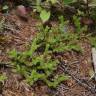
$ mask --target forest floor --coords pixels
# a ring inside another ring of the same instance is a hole
[[[62,67],[58,67],[58,72],[63,72],[63,71],[69,75],[70,75],[70,79],[61,83],[57,88],[58,89],[51,89],[47,87],[47,86],[40,82],[31,87],[23,81],[21,76],[18,74],[12,71],[12,68],[6,65],[9,60],[10,62],[10,58],[8,58],[8,56],[7,52],[15,48],[16,49],[19,51],[23,51],[25,50],[27,45],[30,44],[31,41],[33,37],[37,31],[36,25],[38,22],[37,20],[32,18],[33,17],[28,17],[28,21],[24,21],[19,18],[14,12],[10,12],[10,14],[6,15],[0,14],[0,17],[4,17],[7,25],[6,30],[3,35],[7,37],[6,38],[3,42],[0,42],[0,62],[4,63],[2,64],[4,65],[0,65],[0,73],[6,74],[7,76],[7,80],[5,80],[4,84],[1,84],[0,87],[0,96],[96,96],[96,85],[95,87],[96,82],[93,81],[95,80],[90,79],[89,73],[92,68],[93,68],[92,66],[91,47],[88,41],[88,40],[85,39],[80,42],[80,46],[82,47],[83,51],[83,53],[71,52],[65,52],[63,55],[62,53],[62,57],[66,64],[62,64]]]

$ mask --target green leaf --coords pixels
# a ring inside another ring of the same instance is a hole
[[[3,6],[2,10],[3,9],[4,10],[8,10],[9,8],[7,5]]]
[[[9,56],[13,58],[16,58],[18,53],[14,48],[13,50],[9,52]]]
[[[67,5],[71,3],[73,3],[74,0],[64,0],[64,4]]]
[[[8,78],[4,75],[0,75],[0,82],[2,82]]]
[[[52,4],[55,4],[57,1],[58,0],[51,0]]]
[[[50,15],[50,11],[47,12],[46,10],[42,10],[40,14],[40,17],[43,22],[43,23],[49,20],[51,13]]]

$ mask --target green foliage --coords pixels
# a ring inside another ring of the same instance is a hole
[[[3,32],[4,28],[5,18],[1,18],[0,23],[0,33]]]
[[[42,46],[42,43],[38,44],[37,45],[38,41],[39,38],[37,37],[38,38],[34,39],[31,45],[29,50],[26,51],[21,53],[16,51],[16,50],[11,51],[10,54],[10,55],[13,60],[12,61],[12,65],[13,63],[15,67],[17,72],[18,72],[25,77],[26,81],[31,85],[33,85],[36,81],[41,80],[45,82],[45,83],[51,87],[55,87],[62,81],[68,79],[68,76],[65,76],[64,74],[61,76],[57,76],[59,77],[54,79],[54,76],[51,78],[55,80],[51,81],[49,79],[50,77],[54,72],[57,68],[58,62],[59,64],[58,59],[57,61],[54,57],[53,59],[51,54],[47,49],[47,43],[44,50],[44,52],[36,52],[36,50]],[[61,78],[62,76],[62,80]]]
[[[94,20],[96,20],[96,7],[94,8],[92,8],[90,14],[91,14],[90,17]]]
[[[15,49],[10,52],[10,56],[12,59],[12,63],[16,70],[18,72],[25,77],[26,81],[31,85],[32,85],[36,82],[40,80],[44,82],[49,86],[51,87],[55,87],[61,82],[68,79],[68,76],[67,76],[63,74],[59,75],[52,75],[56,73],[54,73],[57,69],[58,64],[60,63],[59,60],[54,57],[54,53],[56,52],[57,53],[67,51],[76,50],[74,51],[79,51],[81,50],[79,45],[77,44],[78,40],[78,37],[72,33],[66,32],[61,31],[60,27],[62,27],[65,22],[65,21],[61,22],[58,28],[50,28],[48,27],[44,28],[43,26],[39,26],[39,31],[36,36],[33,40],[30,46],[29,50],[27,50],[23,52],[19,52],[15,50]]]
[[[2,9],[3,10],[8,10],[10,8],[6,5],[4,5]]]
[[[5,22],[5,18],[3,17],[1,18],[0,19],[0,46],[2,49],[1,45],[2,47],[2,43],[3,45],[7,40],[8,39],[7,36],[4,35],[5,24],[4,26]]]
[[[68,24],[68,22],[64,20],[65,19],[61,16],[60,18],[59,16],[60,22],[59,27],[57,28],[51,28],[51,29],[47,27],[45,31],[44,30],[42,27],[40,30],[42,33],[40,34],[43,34],[43,37],[41,35],[41,38],[46,38],[44,39],[47,40],[43,42],[46,42],[49,46],[48,45],[49,49],[50,49],[54,52],[61,52],[75,50],[76,51],[80,51],[81,50],[80,47],[77,42],[78,42],[78,38],[77,34],[72,33],[65,29],[65,28]]]
[[[90,0],[89,5],[91,7],[96,7],[96,0]]]
[[[74,24],[76,28],[76,32],[80,35],[82,33],[87,31],[87,26],[82,26],[84,27],[81,26],[80,17],[79,17],[75,15],[74,17],[73,15],[73,18]]]
[[[92,46],[93,47],[95,47],[96,49],[96,36],[93,37],[92,35],[89,39]]]
[[[67,5],[71,3],[78,1],[76,0],[63,0],[65,5]]]
[[[39,12],[40,16],[40,19],[44,22],[45,20],[45,22],[49,20],[54,14],[52,14],[52,13],[56,12],[56,14],[60,13],[56,11],[58,11],[61,7],[63,9],[59,10],[61,11],[59,12],[63,11],[62,14],[63,12],[64,14],[64,9],[68,9],[66,8],[70,9],[70,13],[72,10],[72,15],[74,13],[75,16],[77,14],[75,14],[77,9],[77,12],[79,10],[85,13],[82,15],[88,16],[89,13],[91,17],[92,13],[93,9],[94,10],[93,8],[96,8],[96,3],[95,5],[96,1],[96,0],[88,0],[90,1],[84,0],[24,0],[21,2],[26,1],[27,2],[26,5],[28,2],[29,6],[30,6],[35,9],[35,11]],[[51,10],[53,9],[51,8],[55,8],[55,10]],[[44,13],[43,14],[43,15],[40,14]],[[51,11],[55,11],[53,12]],[[66,15],[66,12],[65,13]],[[71,16],[71,13],[70,14]]]
[[[51,1],[52,4],[54,4],[58,1],[56,0],[48,0]]]
[[[40,14],[40,17],[43,22],[44,23],[49,20],[50,16],[50,11],[47,12],[47,11],[43,9]]]
[[[1,75],[0,73],[0,82],[4,82],[7,78],[5,75]]]
[[[36,8],[37,12],[41,13],[40,14],[40,17],[43,22],[44,23],[50,19],[51,15],[51,10],[50,10],[52,6],[54,6],[56,4],[60,4],[61,2],[65,5],[62,6],[67,5],[69,5],[71,3],[76,2],[76,0],[46,0],[43,2],[39,1],[41,0],[36,0],[36,3],[37,7]]]
[[[36,11],[40,13],[40,18],[42,21],[44,23],[50,19],[51,13],[49,10],[47,10],[41,6],[41,2],[38,0],[36,2]]]

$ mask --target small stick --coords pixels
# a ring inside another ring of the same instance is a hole
[[[92,48],[92,56],[93,62],[94,72],[95,74],[94,73],[95,79],[96,82],[96,49],[94,48]]]
[[[13,66],[12,66],[8,63],[0,62],[0,68],[13,68]]]

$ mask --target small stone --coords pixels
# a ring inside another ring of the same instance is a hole
[[[25,20],[29,19],[28,18],[28,14],[25,7],[26,6],[20,5],[18,6],[17,7],[16,12],[19,17]]]

